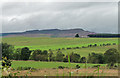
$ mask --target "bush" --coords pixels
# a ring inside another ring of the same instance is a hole
[[[109,65],[113,67],[116,62],[117,64],[117,62],[119,58],[118,54],[119,56],[119,51],[118,53],[117,49],[111,48],[112,49],[108,49],[104,54],[104,56],[106,63],[111,64]]]
[[[65,48],[62,48],[62,50],[65,50]]]
[[[31,52],[28,47],[25,47],[21,49],[21,60],[29,60],[29,59]]]
[[[77,39],[79,36],[78,32],[75,36]]]
[[[78,65],[76,65],[76,68],[79,69],[81,67]]]
[[[17,48],[15,51],[15,53],[13,53],[13,59],[16,60],[21,60],[21,48]]]
[[[86,57],[82,57],[80,60],[80,63],[85,63],[86,61]]]
[[[94,44],[95,48],[97,45],[98,44]]]
[[[66,67],[62,66],[58,66],[59,69],[64,69]]]
[[[52,51],[50,48],[49,51]]]
[[[42,55],[47,55],[48,53],[47,49],[46,51],[45,49],[42,53]]]
[[[90,44],[89,47],[92,47],[92,44]]]
[[[68,62],[68,56],[64,56],[64,58],[63,62]]]
[[[103,44],[103,46],[106,46],[106,44]]]
[[[116,43],[113,43],[113,45],[116,45]]]
[[[9,68],[12,64],[12,61],[8,60],[5,56],[5,58],[2,57],[2,63],[3,69],[5,67]]]
[[[73,51],[70,55],[70,60],[71,62],[75,62],[78,63],[80,59],[80,55],[76,53],[73,53]]]
[[[13,59],[13,56],[14,46],[6,43],[0,43],[0,47],[2,52],[2,57],[6,57],[8,59]]]
[[[89,54],[88,58],[87,62],[88,60],[88,63],[101,64],[105,63],[104,55],[100,53],[93,53]]]
[[[68,48],[66,49],[73,49],[70,47]]]
[[[57,52],[56,58],[56,62],[57,61],[63,62],[64,58],[65,55],[61,52]]]
[[[82,48],[86,48],[88,47],[82,46]]]
[[[80,49],[80,47],[75,47],[72,49]]]

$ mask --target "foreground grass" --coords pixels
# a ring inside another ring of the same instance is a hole
[[[12,63],[12,67],[16,69],[18,67],[31,67],[39,69],[48,68],[58,68],[58,66],[62,66],[67,67],[69,66],[69,63],[59,62],[47,62],[33,61],[13,61]],[[85,64],[83,63],[71,63],[71,67],[74,68],[77,66],[75,65],[79,65],[82,67],[80,68],[85,68]],[[87,64],[87,67],[91,67],[95,65],[107,66],[105,65],[107,64]]]
[[[65,76],[68,76],[70,78],[69,71],[70,73],[70,69],[41,69],[39,70],[35,70],[37,71],[30,72],[30,70],[23,70],[18,72],[21,72],[16,75],[19,76],[23,76],[27,73],[29,72],[32,74],[26,74],[29,76],[58,76],[56,78],[59,76],[63,76],[64,73],[64,76],[63,78],[67,78]],[[84,69],[76,69],[78,70],[74,69],[71,69],[71,73],[72,71],[71,76],[98,76],[97,70],[96,72],[93,72],[97,69],[93,68],[87,69],[87,70],[83,68]],[[118,76],[118,70],[112,69],[103,69],[105,70],[101,69],[99,71],[99,76]],[[4,72],[2,72],[2,74],[3,76],[8,75]],[[11,71],[11,73],[16,73],[19,71]],[[46,78],[48,77],[43,77]],[[97,77],[100,78],[102,77]]]

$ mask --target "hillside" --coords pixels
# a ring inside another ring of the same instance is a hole
[[[53,49],[64,48],[71,47],[75,47],[79,46],[79,47],[83,46],[87,46],[89,44],[93,44],[97,43],[95,44],[111,43],[116,43],[118,42],[118,38],[53,38],[37,37],[11,37],[7,38],[2,38],[2,42],[7,43],[13,45],[18,48],[28,46],[26,47],[30,47],[29,48],[34,50],[35,49],[39,49],[44,50]]]
[[[87,37],[88,34],[93,33],[93,32],[82,30],[84,29],[68,29],[64,30],[56,29],[48,29],[44,30],[31,30],[23,32],[9,33],[2,33],[2,36],[5,37],[19,36],[23,36],[32,37],[74,37],[77,32],[80,36],[81,37]]]

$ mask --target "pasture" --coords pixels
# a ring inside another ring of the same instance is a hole
[[[15,46],[15,48],[19,48],[28,47],[32,50],[40,49],[41,50],[48,50],[50,49],[54,52],[52,53],[56,53],[58,50],[56,49],[61,49],[61,50],[59,50],[65,54],[65,55],[72,52],[80,54],[82,56],[83,56],[87,57],[89,53],[95,52],[96,53],[103,53],[110,48],[116,48],[117,50],[118,46],[116,45],[102,46],[98,46],[100,45],[101,44],[114,43],[118,44],[118,38],[56,38],[40,37],[26,37],[20,36],[22,37],[4,37],[2,40],[2,42],[4,42]],[[98,45],[97,47],[82,48],[78,49],[65,49],[69,47],[74,48],[72,47],[77,47],[88,46],[90,44],[94,44],[92,45],[96,44]],[[63,51],[62,48],[65,48],[64,50]]]
[[[39,49],[43,50],[47,50],[50,49],[55,50],[59,48],[75,47],[87,46],[89,44],[96,44],[100,45],[98,44],[113,43],[118,43],[118,38],[56,38],[40,37],[26,37],[20,36],[22,37],[6,37],[2,38],[2,42],[3,42],[13,45],[17,48],[28,47],[32,50]]]
[[[59,51],[60,51],[66,55],[69,53],[73,52],[79,54],[83,57],[83,56],[87,57],[89,53],[93,53],[91,52],[98,53],[103,53],[107,50],[111,48],[115,48],[118,49],[118,44],[118,38],[57,38],[39,37],[26,37],[20,36],[22,37],[6,37],[2,38],[2,42],[10,44],[15,46],[15,48],[20,48],[27,47],[31,49],[29,50],[34,50],[38,49],[43,50],[47,50],[51,49],[54,54]],[[34,76],[41,75],[39,76],[48,75],[56,76],[56,73],[59,72],[59,75],[62,75],[64,70],[67,72],[66,76],[69,76],[69,72],[72,71],[73,73],[75,69],[76,70],[76,65],[78,65],[80,66],[80,70],[79,68],[78,72],[75,72],[74,76],[78,76],[85,75],[86,71],[93,74],[94,72],[97,68],[92,68],[93,66],[98,65],[99,65],[104,68],[105,66],[105,69],[107,64],[92,64],[86,63],[88,64],[82,63],[77,63],[59,62],[52,62],[35,61],[31,60],[33,61],[27,60],[29,61],[25,61],[17,60],[19,61],[14,60],[13,59],[11,68],[17,69],[19,67],[30,67],[38,69],[41,69],[31,73]],[[116,75],[118,74],[116,69],[106,69],[104,70],[107,76],[107,74],[112,75]],[[80,48],[82,47],[83,46],[87,46],[91,44],[93,45],[96,44],[98,45],[95,47]],[[69,69],[65,68],[65,69],[56,69],[60,66],[68,67]],[[108,44],[106,43],[110,43],[112,44],[111,45],[105,46],[100,46],[100,44]],[[25,74],[25,73],[22,72],[30,71],[28,70],[21,70],[21,73]],[[113,43],[116,43],[117,45],[112,45]],[[16,70],[11,72],[13,72],[13,73],[18,71]],[[3,72],[3,75],[6,75],[5,72]],[[76,49],[73,48],[78,47],[80,47]],[[85,66],[86,67],[89,68],[86,70]],[[67,48],[71,48],[72,49],[67,49]],[[89,71],[93,71],[93,72],[89,72]],[[115,71],[115,73],[112,72]],[[53,73],[48,73],[51,72]],[[73,68],[71,69],[69,68]],[[101,69],[100,71],[102,71]],[[19,74],[21,75],[23,74]],[[63,48],[65,49],[62,49]],[[61,50],[58,50],[59,49]],[[78,73],[79,71],[79,74]]]
[[[61,66],[74,68],[77,66],[75,65],[79,65],[82,67],[80,68],[85,68],[85,63],[73,63],[69,64],[68,62],[64,63],[66,62],[47,62],[33,61],[13,61],[12,63],[12,67],[16,69],[18,67],[30,67],[38,69],[51,68],[58,68],[58,66]],[[107,64],[87,64],[87,67],[91,67],[95,65],[99,65],[104,66]]]

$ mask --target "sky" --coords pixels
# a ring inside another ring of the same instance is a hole
[[[81,28],[85,30],[100,33],[117,33],[118,29],[118,7],[117,2],[4,2],[2,6],[2,31],[3,33],[12,32],[22,32],[28,30],[35,30],[52,29],[68,29]]]

